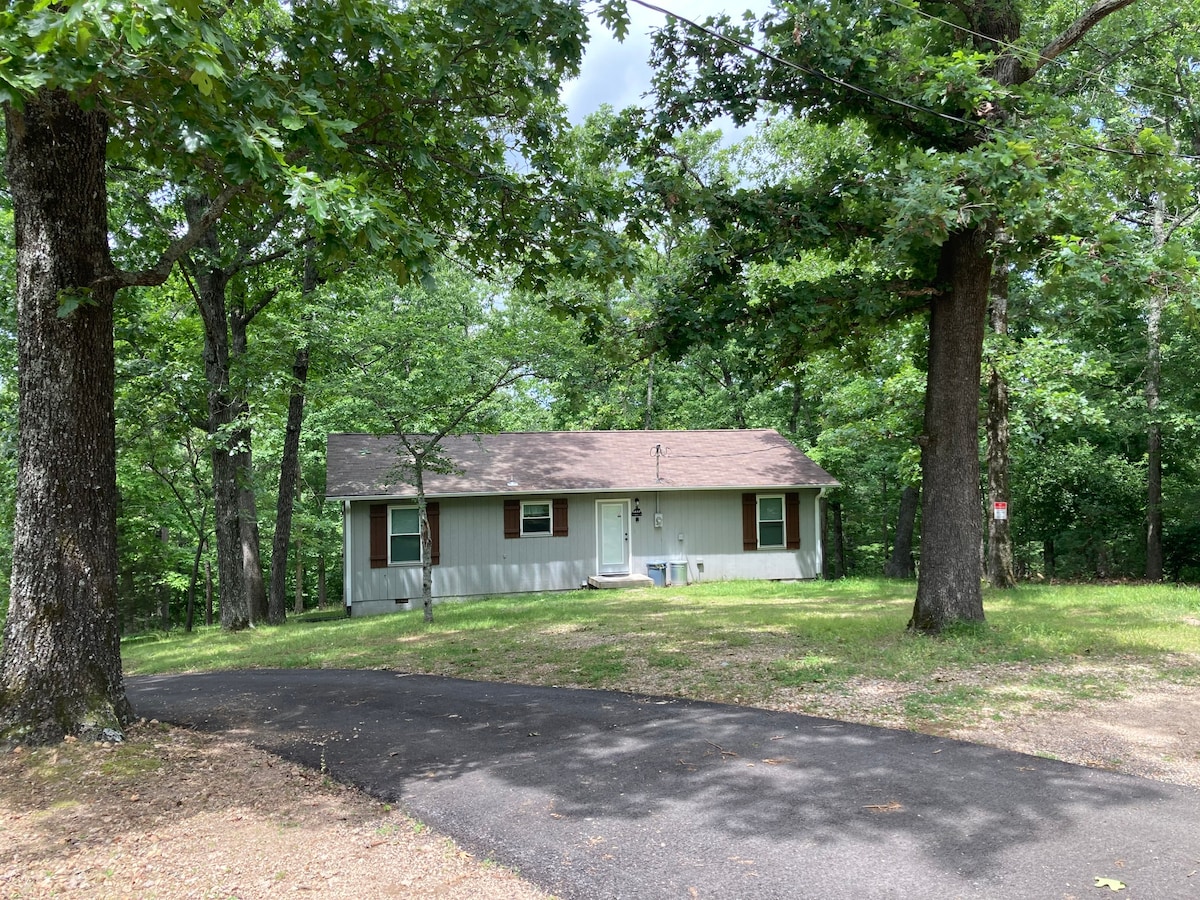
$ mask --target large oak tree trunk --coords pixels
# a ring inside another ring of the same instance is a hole
[[[981,526],[979,512],[979,393],[983,339],[992,270],[991,235],[987,228],[975,227],[952,234],[943,246],[937,288],[931,301],[930,336],[922,457],[922,523],[921,562],[916,600],[909,628],[935,634],[954,622],[984,621],[980,575]]]
[[[44,90],[28,99],[22,110],[5,106],[8,181],[13,203],[17,252],[19,435],[11,594],[0,663],[0,742],[50,743],[68,736],[116,736],[133,717],[122,683],[116,586],[117,578],[113,309],[114,287],[95,287],[110,271],[105,170],[107,121],[100,109],[85,111],[64,92]]]

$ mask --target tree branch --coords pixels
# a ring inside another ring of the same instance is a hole
[[[115,289],[134,286],[157,286],[163,284],[169,276],[176,262],[197,245],[215,224],[233,199],[246,189],[246,185],[230,185],[221,191],[201,217],[191,226],[185,234],[168,247],[154,267],[137,272],[130,272],[118,270],[97,280],[93,287],[111,287]]]
[[[259,301],[249,310],[242,316],[242,320],[245,325],[249,325],[256,316],[266,308],[281,291],[281,287],[273,287],[265,292]]]
[[[259,228],[251,230],[243,239],[237,242],[237,253],[232,265],[230,275],[260,263],[252,256],[253,252],[264,244],[276,230],[284,217],[284,212],[278,210],[269,220],[261,224]]]
[[[1175,221],[1165,235],[1164,243],[1169,242],[1172,240],[1177,231],[1187,226],[1193,218],[1200,214],[1200,205],[1192,207],[1189,211],[1177,217]]]
[[[1030,77],[1046,65],[1071,48],[1082,39],[1084,35],[1106,17],[1132,4],[1136,0],[1098,0],[1090,8],[1076,19],[1065,31],[1042,50],[1033,68],[1029,73]]]

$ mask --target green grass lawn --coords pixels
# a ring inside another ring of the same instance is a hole
[[[292,620],[286,625],[225,635],[216,628],[128,637],[121,648],[128,675],[264,667],[382,668],[487,680],[628,690],[709,700],[826,711],[832,700],[869,681],[903,686],[905,723],[915,727],[966,720],[977,710],[1012,710],[1030,702],[1062,704],[1121,695],[1133,677],[1200,683],[1200,589],[1165,586],[1030,586],[985,595],[988,623],[932,638],[906,632],[915,585],[881,580],[795,583],[739,582],[627,591],[586,591],[507,597],[438,605],[430,626],[419,611],[356,619]]]

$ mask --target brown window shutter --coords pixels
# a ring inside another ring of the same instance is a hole
[[[552,533],[554,537],[568,537],[568,498],[554,498],[552,503],[553,507],[552,520]]]
[[[370,568],[376,568],[388,567],[388,541],[387,504],[372,504],[370,508],[370,537],[369,542]]]
[[[756,550],[758,546],[757,535],[757,496],[753,493],[743,493],[742,501],[743,549],[747,551]]]
[[[520,517],[521,513],[520,506],[520,501],[516,499],[506,499],[504,502],[504,538],[520,538],[520,528],[521,524]]]
[[[426,514],[429,528],[431,545],[431,565],[440,565],[440,504],[436,502],[427,502],[426,509]]]
[[[800,522],[799,518],[800,496],[798,492],[788,492],[785,496],[785,519],[786,547],[790,550],[800,549]]]

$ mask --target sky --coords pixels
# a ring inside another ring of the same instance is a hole
[[[591,23],[591,38],[587,46],[580,76],[566,85],[562,96],[568,108],[571,121],[577,123],[605,102],[617,109],[644,102],[642,97],[650,88],[651,73],[648,63],[651,43],[650,32],[662,25],[666,18],[631,1],[628,5],[631,21],[629,33],[623,43],[619,43],[601,23],[593,19]],[[676,12],[698,23],[709,16],[725,12],[738,20],[743,9],[751,8],[761,11],[767,7],[765,0],[654,0],[655,5]]]

